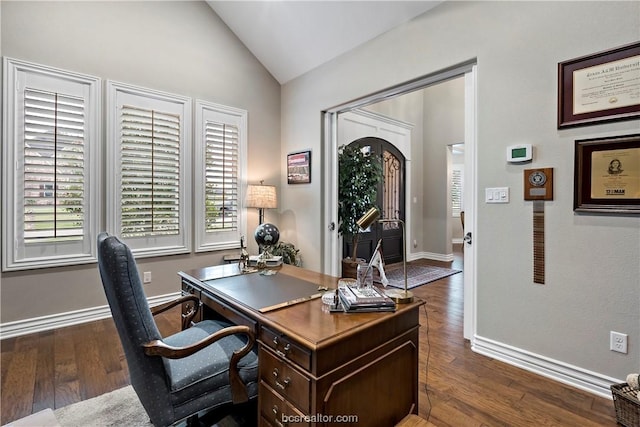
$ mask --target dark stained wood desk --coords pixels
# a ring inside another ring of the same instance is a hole
[[[258,403],[260,426],[303,425],[323,426],[327,425],[394,426],[410,413],[418,413],[418,347],[419,308],[424,302],[420,300],[398,306],[396,312],[380,313],[330,313],[319,297],[266,312],[247,306],[215,288],[215,281],[210,278],[239,274],[237,265],[222,265],[179,273],[183,291],[198,295],[203,303],[203,317],[220,315],[237,324],[243,324],[254,328],[258,341],[260,381]],[[283,264],[276,275],[292,276],[317,285],[335,289],[338,278]]]

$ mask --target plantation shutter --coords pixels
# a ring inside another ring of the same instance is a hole
[[[196,100],[194,149],[195,209],[194,214],[195,248],[196,252],[232,249],[239,248],[241,238],[246,232],[246,209],[244,209],[244,186],[246,182],[247,142],[247,111],[201,100]]]
[[[101,93],[101,80],[97,77],[20,60],[4,57],[3,62],[3,143],[1,149],[3,192],[0,202],[2,206],[2,271],[13,271],[96,262],[96,240],[102,196],[100,181],[101,122],[100,117]]]
[[[84,154],[85,138],[85,99],[60,93],[24,88],[24,168],[23,172],[24,232],[25,244],[50,241],[81,240],[84,234],[85,211],[84,206],[85,190],[84,186],[85,164]]]
[[[462,170],[458,168],[454,168],[452,171],[451,182],[451,202],[452,212],[453,216],[459,216],[462,209]]]
[[[238,144],[238,130],[237,126],[207,121],[205,127],[206,158],[205,163],[205,231],[208,233],[238,229],[238,199],[239,195],[238,164],[239,149]]]
[[[191,228],[192,180],[193,168],[191,162],[191,98],[108,80],[106,85],[107,101],[107,166],[106,185],[108,202],[106,211],[107,231],[120,236],[138,258],[187,253],[191,251]]]
[[[121,110],[121,236],[126,237],[137,237],[167,235],[178,235],[180,230],[180,115],[124,105]]]

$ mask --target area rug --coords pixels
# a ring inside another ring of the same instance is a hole
[[[462,270],[433,266],[421,266],[407,265],[407,288],[409,289],[417,287],[461,272]],[[389,281],[389,286],[397,288],[404,289],[404,270],[401,264],[398,268],[389,269],[389,271],[385,271],[386,276]]]
[[[60,408],[53,411],[61,427],[79,427],[98,426],[102,427],[139,426],[152,426],[150,420],[132,387],[128,386],[105,394]]]
[[[83,401],[72,404],[55,410],[54,414],[61,427],[154,427],[136,394],[133,387],[129,386]],[[201,419],[201,425],[212,425],[209,427],[237,427],[254,424],[247,424],[247,419],[251,418],[242,413],[233,413],[214,423],[207,423],[206,417]],[[186,427],[186,420],[175,425],[175,427]]]

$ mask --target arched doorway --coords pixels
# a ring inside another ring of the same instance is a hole
[[[377,189],[376,206],[380,209],[382,218],[405,220],[405,157],[395,146],[385,139],[374,137],[365,137],[353,141],[348,145],[357,147],[375,155],[380,156],[383,169],[383,179]],[[360,234],[357,250],[357,257],[369,260],[377,244],[378,240],[382,240],[382,252],[386,263],[394,263],[403,261],[402,230],[400,223],[374,223],[369,230]],[[343,239],[343,257],[350,256],[352,252],[352,244],[351,239]]]

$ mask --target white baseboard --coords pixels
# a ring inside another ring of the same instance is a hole
[[[605,398],[612,399],[610,385],[624,381],[609,377],[574,366],[495,341],[481,337],[476,336],[471,347],[473,351],[534,373],[600,396]]]
[[[427,252],[418,252],[407,254],[407,261],[411,261],[419,259],[428,259],[437,261],[450,262],[454,261],[454,257],[453,253],[449,254],[443,254]]]
[[[90,308],[27,319],[0,324],[0,340],[2,339],[55,329],[102,319],[110,317],[111,315],[109,305]],[[164,303],[172,300],[180,296],[180,292],[150,297],[148,299],[150,305],[152,306]]]

